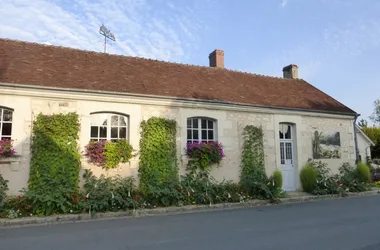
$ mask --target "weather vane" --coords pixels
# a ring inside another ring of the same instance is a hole
[[[100,28],[99,33],[104,36],[104,53],[106,53],[107,38],[108,39],[109,39],[115,42],[116,42],[116,40],[114,34],[102,24],[102,26]]]

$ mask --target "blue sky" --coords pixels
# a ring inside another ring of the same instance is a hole
[[[282,76],[282,67],[291,63],[299,65],[299,76],[361,114],[364,119],[372,113],[374,100],[380,98],[380,0],[238,0],[234,1],[220,0],[32,0],[2,0],[0,11],[0,37],[58,45],[96,51],[103,51],[102,37],[98,34],[99,26],[103,23],[115,34],[117,42],[108,47],[109,53],[136,56],[197,65],[208,65],[208,54],[216,48],[225,50],[225,67],[230,69],[274,76]]]

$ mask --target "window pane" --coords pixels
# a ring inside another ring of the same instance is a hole
[[[11,134],[12,128],[12,124],[10,123],[3,123],[2,126],[2,130],[1,135],[2,135],[5,136],[3,135],[10,136]]]
[[[198,128],[199,126],[198,125],[199,119],[192,119],[192,127],[194,128]]]
[[[208,130],[208,140],[214,140],[214,131],[212,130]]]
[[[0,140],[7,140],[5,139],[10,140],[11,140],[11,137],[5,136],[1,137],[0,136]]]
[[[119,126],[127,126],[126,119],[126,117],[120,116],[119,117]]]
[[[12,116],[13,112],[9,110],[4,109],[3,112],[3,121],[12,121]]]
[[[98,114],[92,114],[91,117],[91,124],[92,126],[99,125],[100,125],[100,115]]]
[[[99,125],[107,126],[108,120],[109,119],[103,119],[103,122]]]
[[[213,125],[215,123],[211,120],[208,120],[208,129],[213,129]]]
[[[118,138],[118,127],[112,127],[111,130],[111,138]]]
[[[202,129],[206,129],[207,127],[207,120],[203,119],[202,118],[201,123]]]
[[[291,127],[292,126],[289,125],[285,126],[286,131],[285,138],[286,139],[291,139]]]
[[[280,129],[279,134],[280,139],[283,139],[284,138],[283,135],[282,131]]]
[[[192,130],[187,130],[187,139],[190,140],[192,139]]]
[[[193,139],[198,140],[199,138],[199,131],[197,130],[193,130]]]
[[[93,137],[96,137],[97,139],[98,135],[99,127],[92,126],[91,129],[91,135],[89,136]]]
[[[112,116],[111,117],[111,126],[118,126],[118,122],[119,118],[118,120],[119,117],[114,115]]]
[[[284,152],[284,143],[280,143],[280,150],[281,164],[285,164],[285,160],[284,157],[285,159]]]
[[[191,128],[192,127],[191,124],[192,120],[191,119],[187,119],[187,128]]]
[[[99,137],[102,138],[106,138],[107,136],[107,127],[100,127],[100,133]]]
[[[126,130],[127,132],[126,127],[122,127],[120,128],[119,129],[119,138],[124,139],[126,139],[127,135]]]
[[[286,159],[288,163],[288,164],[292,164],[293,163],[292,158],[293,154],[292,156],[292,144],[290,143],[286,143],[286,151],[285,149],[286,153]]]
[[[202,135],[201,140],[207,140],[207,130],[202,130]]]

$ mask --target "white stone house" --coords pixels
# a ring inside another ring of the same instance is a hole
[[[354,163],[358,157],[355,124],[358,114],[330,96],[298,77],[298,68],[295,64],[283,68],[284,78],[273,77],[235,71],[224,68],[224,51],[216,50],[209,55],[210,67],[179,64],[126,56],[113,55],[5,39],[0,39],[0,111],[2,115],[0,122],[1,138],[13,138],[18,157],[10,159],[0,159],[0,173],[9,181],[10,193],[14,194],[27,185],[29,171],[31,136],[31,128],[34,117],[41,112],[45,114],[75,112],[79,114],[81,123],[80,142],[81,150],[91,139],[127,138],[135,149],[139,149],[140,129],[141,121],[153,116],[175,119],[178,125],[177,132],[177,146],[181,173],[185,168],[186,160],[184,149],[188,141],[218,141],[223,144],[226,156],[223,160],[220,167],[213,170],[215,179],[239,181],[239,170],[243,128],[250,124],[263,127],[264,135],[265,165],[267,173],[271,174],[276,168],[282,171],[284,181],[283,188],[290,191],[300,189],[299,172],[309,158],[317,158],[327,163],[333,172],[337,172],[340,165],[344,162]],[[117,174],[137,177],[138,159],[134,158],[128,163],[107,172],[95,166],[89,165],[83,157],[82,169],[90,168],[98,175],[102,173],[110,175]],[[316,133],[320,135],[318,146],[314,145]],[[117,124],[110,121],[118,120]]]

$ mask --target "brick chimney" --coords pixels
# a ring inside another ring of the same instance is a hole
[[[283,77],[286,78],[293,79],[297,79],[298,77],[298,66],[294,64],[291,64],[283,68]]]
[[[216,49],[217,50],[215,50],[209,54],[209,63],[210,67],[217,67],[224,68],[224,52],[225,51]]]

